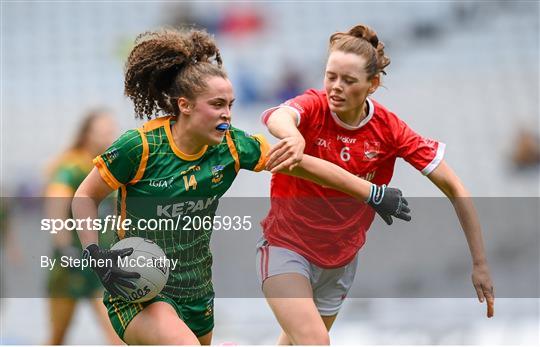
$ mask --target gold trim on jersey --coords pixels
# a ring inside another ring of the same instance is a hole
[[[270,150],[270,146],[264,135],[260,134],[254,134],[252,137],[256,139],[259,142],[260,146],[260,152],[261,152],[259,160],[253,170],[253,171],[258,172],[263,170],[266,164],[267,160],[267,154]]]
[[[174,116],[163,116],[165,117],[160,117],[149,121],[143,124],[142,129],[144,132],[148,132],[154,130],[158,128],[166,125]]]
[[[122,240],[125,236],[125,232],[126,232],[123,228],[123,223],[126,218],[126,211],[127,213],[126,204],[127,191],[125,185],[121,185],[120,187],[121,195],[121,202],[120,217],[122,222],[121,226],[117,232],[117,234],[120,240]]]
[[[208,147],[206,144],[203,148],[198,153],[192,154],[187,154],[181,151],[176,145],[173,138],[171,130],[171,126],[170,121],[172,117],[166,117],[164,126],[165,130],[170,146],[175,154],[183,160],[188,161],[193,161],[198,159],[202,157],[206,151]]]
[[[137,129],[141,137],[142,141],[143,150],[140,163],[137,171],[134,177],[128,184],[132,185],[136,183],[143,177],[146,167],[148,161],[149,153],[149,146],[147,138],[144,131],[140,128],[138,129]]]
[[[238,173],[240,169],[240,163],[238,153],[235,145],[230,134],[230,131],[226,131],[226,141],[230,152],[235,162],[235,169],[236,173]]]
[[[101,156],[96,156],[98,157],[94,158],[93,162],[104,181],[114,190],[116,190],[122,185],[114,176],[109,170]]]

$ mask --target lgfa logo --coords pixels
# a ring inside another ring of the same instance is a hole
[[[149,186],[157,188],[167,188],[171,186],[173,181],[174,181],[174,177],[169,178],[171,179],[165,180],[150,180],[149,185]]]

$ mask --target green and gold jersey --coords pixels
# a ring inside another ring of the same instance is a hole
[[[46,189],[49,192],[54,191],[56,198],[48,198],[51,199],[57,199],[72,198],[79,186],[93,168],[91,154],[83,150],[70,150],[59,157],[50,170],[49,179]],[[71,235],[71,245],[77,248],[82,247],[76,234]],[[68,217],[72,217],[71,212],[70,211]]]
[[[213,292],[211,277],[212,256],[210,250],[211,227],[203,224],[200,228],[185,227],[185,216],[192,218],[196,216],[214,216],[218,206],[218,200],[230,187],[240,169],[259,171],[264,168],[269,145],[262,135],[250,135],[233,127],[227,131],[222,143],[214,146],[205,146],[198,154],[190,155],[181,152],[175,145],[171,132],[171,125],[175,118],[169,116],[151,120],[138,129],[127,131],[103,154],[95,158],[94,162],[105,182],[112,188],[120,190],[119,209],[122,219],[130,219],[132,223],[130,228],[117,230],[118,239],[135,236],[147,238],[154,241],[162,248],[169,259],[178,259],[178,265],[170,274],[168,282],[164,289],[163,293],[173,298],[190,300],[199,298]],[[151,231],[149,223],[143,230],[137,220],[145,222],[151,220],[174,220],[174,226]]]
[[[80,150],[71,150],[62,155],[54,165],[54,167],[51,171],[50,179],[47,188],[49,189],[52,187],[57,186],[67,193],[67,192],[71,192],[70,196],[73,196],[76,190],[92,169],[92,157],[87,152]]]
[[[48,182],[46,188],[46,196],[50,197],[47,199],[71,199],[80,185],[84,180],[93,168],[92,157],[87,151],[80,149],[74,149],[68,151],[59,157],[49,169],[48,178]],[[114,194],[111,194],[111,199],[108,199],[101,204],[99,214],[100,216],[110,214],[114,207]],[[99,233],[100,242],[106,243],[110,245],[112,241],[108,234]],[[72,233],[72,237],[71,245],[78,248],[82,248],[76,233]],[[69,210],[68,217],[72,218],[71,209],[67,207]],[[49,196],[55,196],[54,198]]]

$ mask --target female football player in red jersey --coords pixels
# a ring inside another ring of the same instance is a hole
[[[249,135],[231,125],[231,110],[234,99],[233,87],[222,67],[221,55],[212,37],[201,30],[181,31],[169,29],[140,34],[126,62],[125,93],[134,102],[135,112],[140,119],[152,118],[139,129],[126,132],[104,153],[94,160],[95,166],[77,190],[72,213],[76,219],[96,218],[98,202],[118,188],[120,195],[119,214],[125,219],[159,218],[161,205],[155,204],[172,199],[219,199],[235,180],[240,169],[260,171],[265,167],[269,145],[263,136]],[[79,233],[85,259],[100,259],[107,264],[93,268],[107,291],[104,298],[112,325],[119,337],[129,344],[165,344],[182,345],[210,344],[214,325],[213,310],[214,294],[211,278],[210,227],[188,230],[180,226],[178,231],[161,230],[157,233],[137,228],[118,231],[118,238],[137,236],[152,239],[163,249],[168,258],[183,260],[181,267],[171,270],[166,286],[159,296],[143,303],[126,302],[126,288],[135,289],[130,279],[139,277],[139,273],[123,271],[118,265],[117,257],[130,255],[133,249],[109,250],[98,245],[97,231],[84,230]],[[375,185],[359,178],[331,163],[306,155],[291,174],[310,179],[343,191],[370,204],[385,219],[393,217],[409,220],[409,210],[399,190]],[[204,213],[211,217],[217,208],[217,203],[206,204]],[[144,197],[152,197],[154,202],[139,203]],[[218,183],[215,180],[214,169],[219,171]],[[183,210],[178,213],[185,216],[192,212]],[[168,185],[152,184],[161,181]]]
[[[352,173],[380,185],[389,184],[397,157],[401,157],[429,178],[452,202],[468,242],[473,262],[472,281],[480,303],[487,299],[488,317],[493,316],[494,294],[484,250],[481,229],[470,195],[456,175],[443,159],[444,144],[418,135],[393,113],[369,97],[380,86],[380,77],[390,62],[375,32],[367,26],[357,25],[345,33],[335,33],[330,38],[329,52],[324,79],[324,90],[311,90],[263,113],[263,121],[273,135],[283,140],[270,151],[267,168],[274,173],[271,186],[272,206],[267,218],[263,222],[264,236],[257,250],[257,267],[264,294],[283,330],[278,344],[329,344],[328,332],[354,279],[358,252],[365,242],[365,235],[374,218],[373,210],[365,205],[359,208],[346,208],[349,202],[340,200],[343,194],[307,181],[277,173],[285,168],[293,169],[305,153],[335,163]]]

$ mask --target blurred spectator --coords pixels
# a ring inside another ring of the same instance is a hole
[[[280,82],[278,84],[278,88],[276,92],[276,99],[282,101],[290,99],[300,94],[304,91],[305,87],[304,83],[300,69],[296,68],[289,63],[285,62]]]
[[[439,40],[442,35],[444,34],[442,24],[434,21],[426,21],[428,20],[420,21],[420,20],[412,24],[412,34],[415,40]]]
[[[511,155],[512,163],[515,169],[522,171],[530,169],[539,168],[540,166],[540,139],[538,135],[527,129],[522,128],[517,134],[513,143],[514,144]]]
[[[235,5],[228,8],[223,16],[219,25],[219,33],[225,35],[230,35],[237,39],[244,38],[253,34],[260,33],[264,27],[264,19],[262,15],[258,13],[254,7],[250,6],[241,6]]]
[[[13,232],[12,226],[10,222],[10,209],[8,205],[13,202],[14,198],[0,197],[0,257],[2,266],[0,269],[0,292],[3,293],[4,281],[4,267],[7,266],[18,265],[22,263],[23,259],[20,246]]]
[[[64,220],[71,217],[71,202],[75,192],[79,186],[93,168],[92,159],[110,146],[117,134],[117,125],[110,113],[102,108],[88,113],[82,122],[76,134],[73,145],[56,159],[49,169],[48,174],[49,178],[45,193],[45,213],[48,218],[56,218]],[[95,311],[97,317],[108,339],[109,344],[122,344],[113,329],[108,319],[106,309],[99,298],[104,293],[100,282],[91,269],[70,268],[58,266],[50,271],[48,281],[48,287],[51,331],[48,343],[54,345],[63,344],[68,329],[71,323],[79,299],[89,299]],[[72,232],[63,230],[54,235],[54,249],[53,256],[59,265],[61,257],[81,258],[81,247],[78,237]]]
[[[204,28],[211,33],[215,33],[219,30],[220,20],[221,16],[210,13],[203,15],[198,15],[194,8],[194,4],[190,2],[177,2],[164,7],[165,13],[165,24],[175,27],[191,27]]]
[[[253,77],[256,72],[248,68],[246,64],[239,64],[237,68],[234,73],[231,73],[231,79],[235,87],[235,91],[236,97],[239,103],[246,104],[250,104],[258,102],[262,100],[260,89],[256,81]]]
[[[462,25],[470,23],[475,19],[477,14],[479,10],[479,4],[475,2],[456,2],[453,8],[454,14],[455,19],[457,20],[458,24]]]

